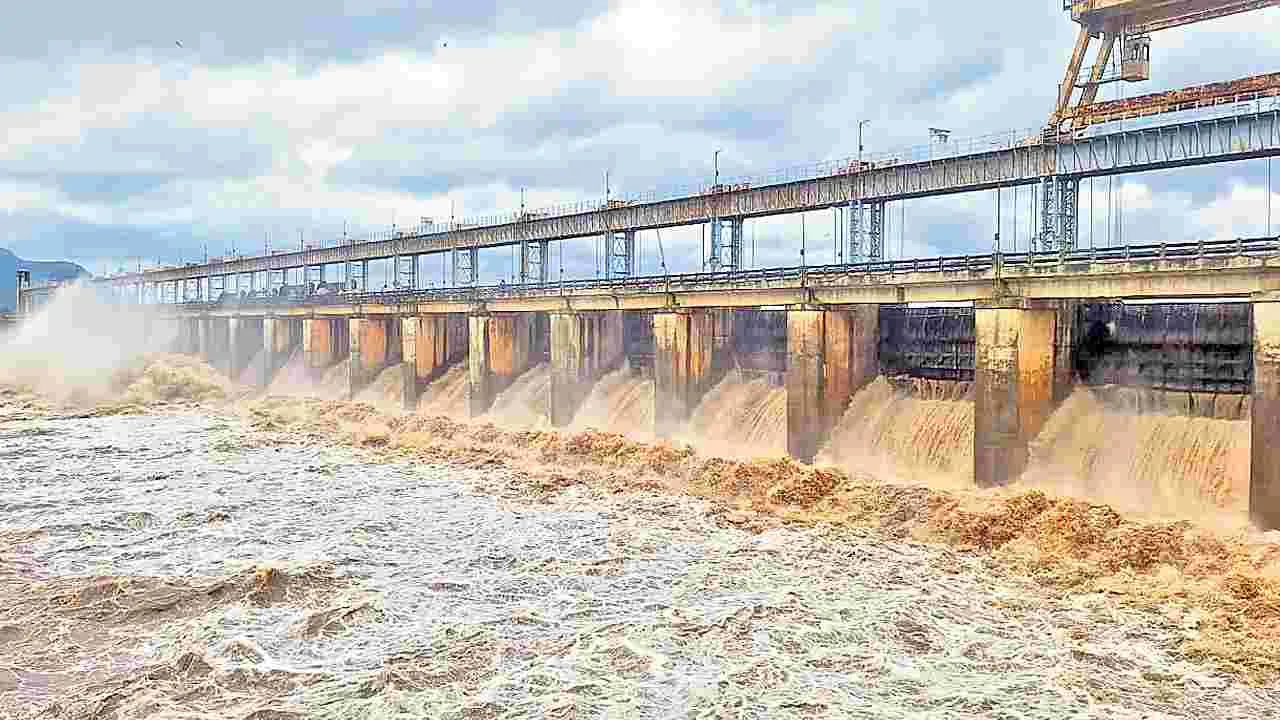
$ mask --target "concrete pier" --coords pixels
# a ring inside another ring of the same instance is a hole
[[[340,330],[348,323],[346,318],[307,318],[302,321],[302,344],[306,365],[313,378],[317,378],[328,368],[338,361],[343,347],[343,334]]]
[[[550,317],[550,348],[551,370],[549,418],[555,427],[567,426],[597,379],[621,364],[625,351],[623,332],[623,318],[621,311],[552,313]]]
[[[1280,299],[1274,301],[1253,303],[1254,351],[1253,383],[1251,409],[1251,457],[1249,511],[1251,520],[1259,529],[1268,530],[1280,529]]]
[[[1004,486],[1016,480],[1026,467],[1029,443],[1040,430],[1053,409],[1055,355],[1056,309],[1018,307],[979,307],[975,309],[975,483],[981,487]]]
[[[854,393],[878,374],[879,308],[873,305],[846,308],[794,309],[787,312],[787,448],[790,455],[806,462],[812,461],[822,443],[840,419]]]
[[[242,327],[244,322],[241,318],[233,317],[227,319],[227,349],[224,359],[224,365],[222,369],[231,380],[237,380],[241,366],[239,359],[243,352]]]
[[[377,376],[388,364],[389,349],[387,321],[381,318],[358,317],[348,319],[349,354],[350,358],[348,378],[348,397],[353,398]]]
[[[670,437],[685,423],[703,395],[719,378],[724,366],[724,357],[716,354],[717,338],[717,319],[723,320],[732,317],[722,313],[699,310],[678,310],[680,311],[656,313],[653,317],[654,344],[655,412],[655,431],[659,437]],[[726,339],[720,343],[722,349],[729,347],[730,343]],[[727,328],[720,326],[721,336],[728,332]]]
[[[284,366],[296,344],[293,334],[293,322],[287,318],[268,317],[263,319],[263,350],[258,359],[259,365],[255,380],[256,384],[262,387],[268,386],[276,373]]]
[[[452,365],[466,355],[466,325],[464,319],[444,314],[427,314],[401,318],[402,363],[404,370],[404,407],[409,410],[415,409],[422,390]]]
[[[469,317],[468,377],[470,414],[473,418],[482,415],[490,409],[496,396],[529,367],[531,356],[530,316],[526,314],[482,314]]]
[[[788,310],[787,317],[787,333],[788,365],[786,374],[787,426],[787,450],[790,455],[805,462],[811,462],[816,454],[818,444],[824,432],[825,412],[823,372],[825,336],[824,311],[816,309]]]

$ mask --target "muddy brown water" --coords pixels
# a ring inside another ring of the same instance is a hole
[[[1254,687],[1178,656],[1177,647],[1192,629],[1159,613],[1122,608],[1106,596],[1049,597],[1041,588],[996,572],[981,557],[827,526],[752,532],[724,526],[701,500],[650,493],[600,497],[578,484],[548,498],[529,492],[518,476],[496,467],[482,470],[384,460],[354,449],[256,433],[233,417],[183,413],[0,422],[0,717],[104,718],[333,718],[478,717],[685,718],[1265,718],[1278,716],[1280,689]],[[295,592],[264,590],[263,567],[294,577]],[[181,586],[184,601],[156,605],[157,593]]]

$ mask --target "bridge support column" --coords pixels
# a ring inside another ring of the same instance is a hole
[[[388,356],[388,333],[387,322],[382,318],[361,317],[348,319],[350,361],[348,379],[348,398],[353,398],[376,377],[379,372],[386,367]]]
[[[233,317],[228,319],[226,371],[231,381],[238,381],[243,373],[263,346],[263,340],[261,336],[261,320],[254,318]]]
[[[703,394],[717,379],[716,370],[723,367],[723,363],[717,363],[717,311],[693,310],[677,310],[653,315],[655,399],[655,432],[660,437],[669,437],[676,433],[687,420]],[[728,347],[728,330],[723,332],[722,350]],[[720,319],[731,316],[721,312]]]
[[[530,318],[527,313],[512,314],[474,315],[469,318],[469,338],[468,371],[470,415],[478,418],[490,409],[496,396],[529,367],[531,353]]]
[[[596,380],[620,364],[623,356],[623,324],[621,311],[552,313],[550,317],[550,356],[551,360],[550,419],[554,426],[563,427],[569,424]]]
[[[322,372],[336,362],[339,348],[338,323],[346,321],[342,319],[318,318],[308,318],[303,320],[302,337],[302,345],[308,374],[314,378],[318,378]]]
[[[196,319],[196,355],[209,365],[214,365],[212,341],[212,329],[213,319],[206,316],[201,316]]]
[[[842,415],[854,393],[878,374],[878,346],[879,340],[878,305],[847,308],[790,310],[787,314],[787,336],[788,362],[786,376],[787,408],[787,448],[790,455],[803,462],[812,462],[820,446]]]
[[[402,344],[401,357],[401,365],[403,389],[402,399],[404,409],[408,411],[415,410],[421,390],[417,369],[418,365],[419,337],[423,331],[430,331],[430,317],[406,317],[400,319],[400,336]]]
[[[238,377],[241,367],[239,359],[242,352],[242,341],[241,337],[243,320],[237,317],[227,318],[227,336],[226,353],[224,369],[229,379],[235,381]]]
[[[1275,302],[1253,302],[1254,350],[1254,374],[1251,407],[1251,457],[1249,507],[1250,520],[1261,530],[1280,530],[1280,298]]]
[[[450,360],[449,316],[442,314],[430,314],[401,319],[402,365],[404,373],[404,404],[406,410],[414,410],[424,387],[437,377],[448,367]],[[456,334],[452,342],[459,342],[460,338]]]
[[[1053,404],[1056,310],[1014,307],[979,307],[975,309],[975,481],[979,487],[1004,486],[1018,479],[1026,466],[1029,442],[1035,437],[1052,411]]]
[[[257,385],[261,387],[269,386],[274,375],[287,361],[293,347],[293,343],[290,320],[286,318],[265,317],[263,321],[263,351],[260,356],[258,372],[255,380]]]

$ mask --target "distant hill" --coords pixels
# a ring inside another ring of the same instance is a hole
[[[16,308],[16,275],[18,270],[26,270],[31,272],[33,285],[37,285],[55,281],[62,282],[92,275],[82,267],[75,263],[60,261],[31,261],[20,258],[6,248],[0,248],[0,312],[13,312]]]

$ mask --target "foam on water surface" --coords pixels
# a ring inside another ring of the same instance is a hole
[[[0,576],[0,593],[13,590],[16,576],[87,587],[89,575],[118,579],[110,601],[126,605],[146,578],[237,577],[236,594],[196,593],[164,624],[69,644],[11,648],[0,662],[0,677],[16,676],[16,688],[0,684],[0,707],[103,692],[113,678],[159,662],[168,674],[148,677],[148,705],[124,705],[118,716],[249,717],[253,707],[317,718],[396,717],[805,717],[1172,717],[1259,718],[1280,707],[1280,690],[1247,686],[1183,659],[1175,651],[1188,629],[1155,611],[1127,610],[1103,596],[1051,597],[1037,586],[994,574],[979,557],[850,530],[780,528],[757,534],[720,524],[703,501],[654,493],[596,495],[580,485],[534,500],[510,472],[391,462],[348,448],[251,433],[235,419],[183,414],[5,423],[0,468],[0,553],[21,560]],[[276,593],[265,565],[292,579],[298,594]],[[18,602],[0,609],[0,627],[12,623]]]

